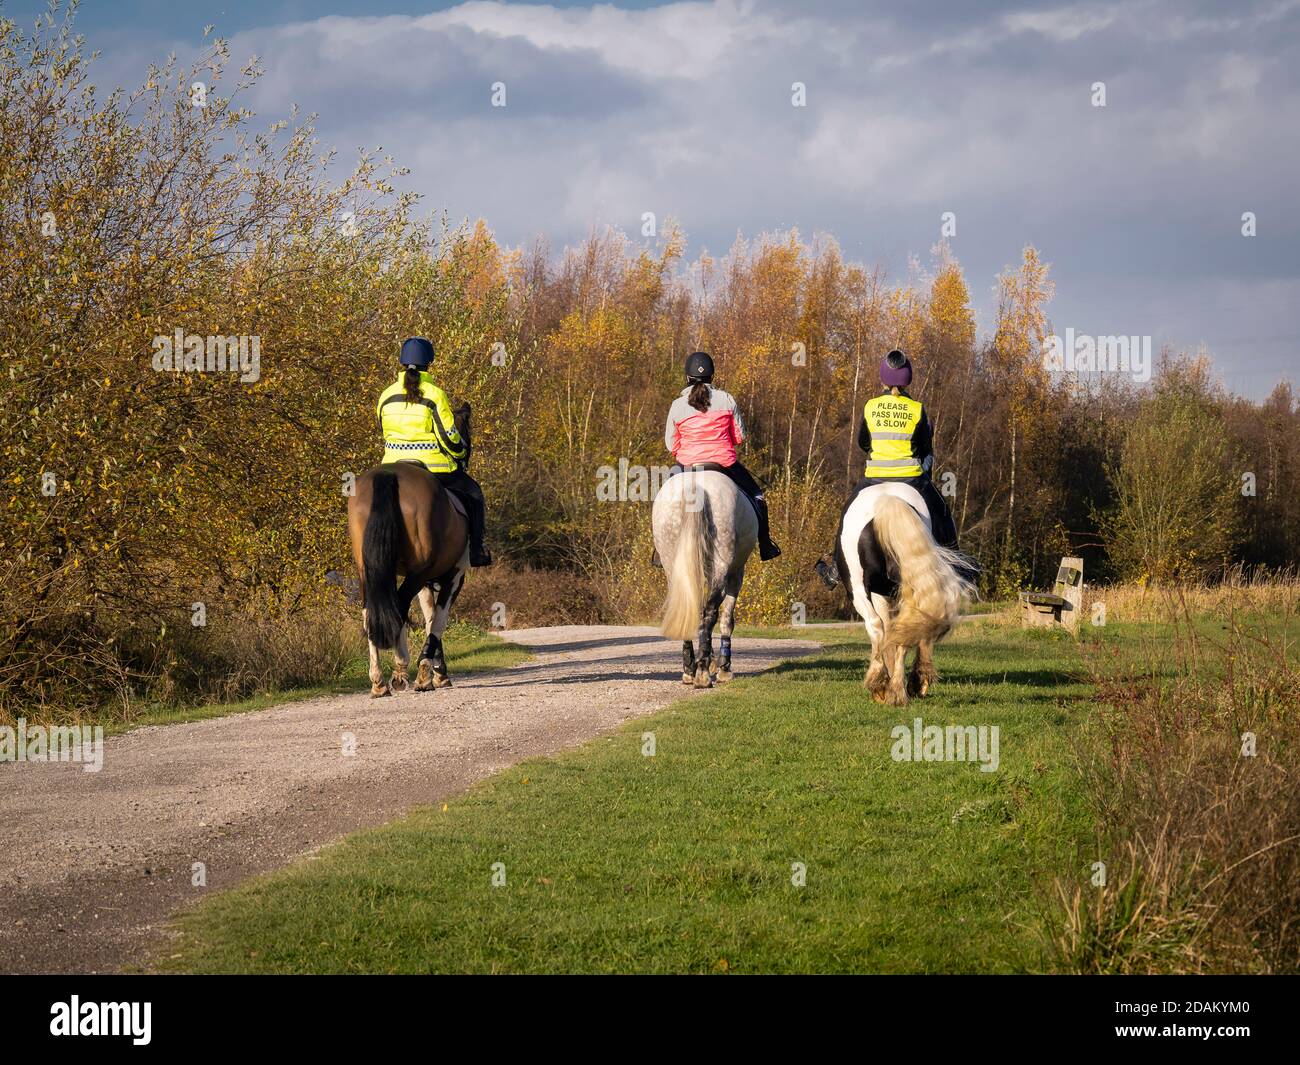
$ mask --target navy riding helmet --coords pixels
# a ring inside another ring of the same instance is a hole
[[[421,337],[411,337],[402,342],[400,360],[402,365],[423,369],[431,365],[434,359],[434,346],[428,339]]]
[[[688,382],[693,383],[710,381],[714,374],[714,365],[710,356],[706,353],[697,351],[689,356],[685,365],[685,372]]]

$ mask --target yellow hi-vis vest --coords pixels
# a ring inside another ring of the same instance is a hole
[[[385,443],[384,464],[411,459],[422,461],[432,472],[454,472],[466,454],[465,444],[455,428],[454,419],[447,394],[434,384],[429,374],[420,372],[420,400],[415,403],[406,402],[403,374],[381,394],[377,407]]]
[[[864,418],[871,435],[871,447],[864,473],[865,477],[889,477],[908,478],[921,476],[923,472],[920,460],[913,455],[912,437],[921,421],[923,404],[909,396],[887,393],[867,401],[864,410]]]

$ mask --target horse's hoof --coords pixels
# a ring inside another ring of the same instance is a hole
[[[897,691],[893,689],[889,689],[884,693],[882,701],[888,705],[899,707],[907,705],[908,700],[906,691]]]
[[[371,698],[377,698],[391,696],[392,692],[387,684],[372,684],[371,693]]]
[[[938,674],[928,672],[926,673],[913,673],[909,675],[908,686],[908,693],[913,696],[922,697],[926,696],[939,679]]]
[[[883,702],[888,688],[888,678],[875,678],[869,677],[864,679],[863,686],[873,698],[876,702]]]
[[[733,672],[729,669],[720,669],[717,673],[715,678],[717,682],[722,683],[728,682],[732,680],[734,676]]]
[[[433,679],[433,687],[439,689],[452,686],[452,681],[448,675],[435,672]]]
[[[418,692],[428,691],[434,689],[434,673],[428,659],[420,662],[414,686],[414,690]]]
[[[682,672],[682,683],[686,685],[692,685],[694,682],[694,674],[689,672]]]
[[[697,689],[706,689],[713,687],[713,680],[711,674],[705,669],[701,669],[696,672],[693,683]]]
[[[407,691],[409,687],[409,678],[405,675],[395,675],[390,678],[390,686],[393,694],[400,693]]]

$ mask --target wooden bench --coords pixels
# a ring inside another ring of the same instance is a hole
[[[1083,583],[1083,564],[1081,558],[1063,557],[1051,592],[1021,592],[1019,598],[1022,607],[1024,627],[1032,627],[1062,625],[1073,631],[1077,630],[1082,609]]]

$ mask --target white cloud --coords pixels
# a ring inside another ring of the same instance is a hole
[[[611,67],[651,78],[667,77],[700,80],[714,76],[721,59],[757,41],[776,39],[782,31],[782,24],[756,11],[754,3],[725,0],[721,3],[683,2],[640,10],[626,10],[607,5],[561,9],[547,5],[508,5],[475,1],[413,20],[420,28],[435,31],[457,26],[485,36],[521,38],[540,51],[555,52],[577,49],[593,49]]]
[[[1091,4],[1040,11],[1024,11],[1006,15],[1003,20],[1005,27],[1013,33],[1034,32],[1058,42],[1074,41],[1083,36],[1103,30],[1113,25],[1118,17],[1118,9],[1114,7],[1096,7]]]

